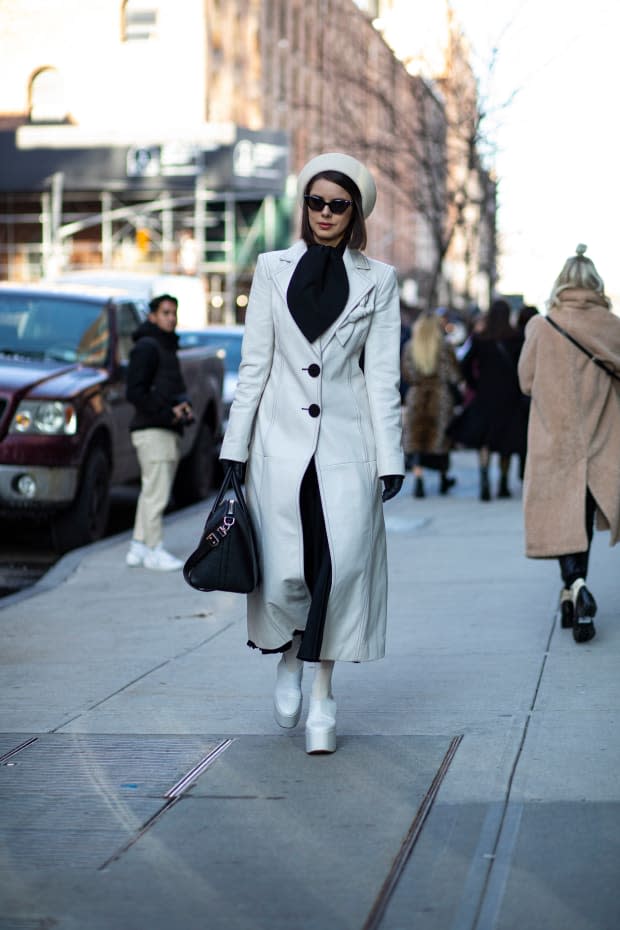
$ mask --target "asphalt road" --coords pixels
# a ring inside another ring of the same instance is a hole
[[[23,521],[7,522],[1,523],[0,554],[0,598],[28,587],[41,578],[55,563],[61,557],[52,548],[49,532],[44,525],[38,526]],[[133,523],[138,492],[138,486],[127,486],[113,489],[111,495],[111,507],[106,536],[112,536],[130,529]]]

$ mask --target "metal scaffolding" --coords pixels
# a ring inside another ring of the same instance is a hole
[[[0,208],[0,222],[12,235],[4,235],[0,244],[0,264],[7,277],[52,278],[71,268],[94,269],[151,270],[158,273],[191,273],[202,277],[216,313],[225,322],[235,322],[237,315],[237,298],[247,290],[258,252],[286,245],[288,241],[289,211],[287,203],[269,194],[261,198],[230,191],[214,192],[198,179],[193,193],[157,192],[150,198],[101,191],[94,198],[91,193],[63,192],[63,172],[56,172],[52,177],[50,190],[40,194],[40,214],[25,210],[9,213]],[[40,224],[40,242],[25,243],[17,227]],[[10,241],[21,244],[28,260],[15,270]],[[86,209],[75,211],[76,202]]]
[[[288,139],[282,131],[251,131],[242,127],[203,124],[184,139],[115,137],[103,132],[94,140],[77,126],[24,126],[0,134],[0,153],[4,166],[0,186],[0,276],[26,280],[55,277],[68,270],[147,271],[154,274],[190,274],[200,276],[218,316],[231,321],[236,317],[237,299],[248,287],[258,252],[288,245],[292,205],[285,193],[288,174]]]

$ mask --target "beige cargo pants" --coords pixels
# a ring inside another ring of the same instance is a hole
[[[163,513],[168,503],[179,459],[180,436],[173,431],[159,428],[150,428],[131,432],[132,443],[136,451],[141,471],[141,489],[137,504],[133,538],[151,548],[160,545],[163,538],[162,519]]]

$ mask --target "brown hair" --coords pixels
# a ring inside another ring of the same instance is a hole
[[[479,335],[482,338],[494,340],[513,339],[517,334],[515,329],[511,326],[510,322],[511,308],[507,301],[500,299],[496,299],[492,304],[488,312],[484,321],[483,328]]]
[[[317,179],[322,178],[336,184],[346,190],[353,201],[352,218],[344,236],[344,240],[349,248],[363,250],[367,243],[367,234],[365,221],[362,208],[362,199],[359,189],[353,180],[341,172],[331,170],[327,170],[318,173],[312,177],[306,186],[304,194],[310,193],[313,184]],[[308,246],[315,244],[315,239],[310,225],[307,206],[304,201],[302,209],[301,236]]]

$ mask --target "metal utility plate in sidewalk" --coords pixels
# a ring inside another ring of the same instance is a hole
[[[129,930],[163,930],[175,925],[203,930],[207,913],[209,930],[322,930],[326,927],[356,930],[380,925],[372,917],[427,798],[438,785],[456,741],[447,736],[340,736],[336,754],[312,757],[305,754],[302,735],[238,736],[187,792],[130,843],[128,833],[151,815],[181,770],[221,743],[221,738],[192,738],[187,737],[41,736],[40,775],[13,772],[8,793],[6,776],[0,780],[0,837],[6,862],[19,869],[26,898],[14,916],[40,914],[101,930],[116,926]],[[135,755],[134,767],[112,762],[120,742],[127,762]],[[58,829],[68,830],[67,843],[57,844]],[[31,811],[25,823],[19,813],[25,809]],[[38,872],[47,857],[47,869]]]
[[[217,740],[199,737],[125,736],[62,734],[24,735],[0,734],[0,845],[5,861],[5,877],[10,879],[11,870],[33,869],[60,872],[68,868],[96,869],[123,844],[130,840],[151,817],[165,805],[165,792],[199,760],[215,748]]]

